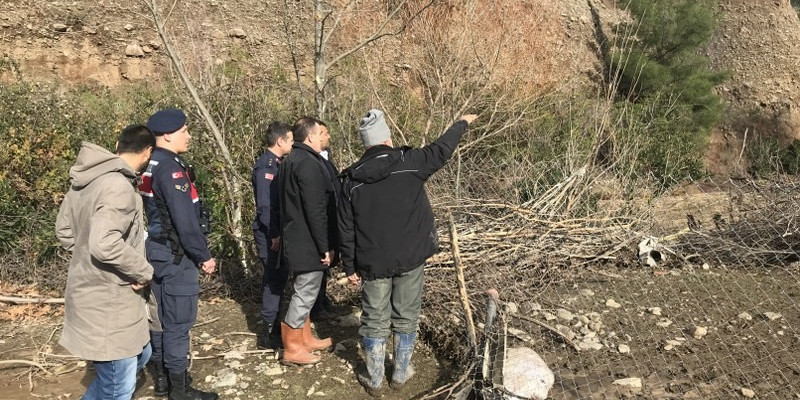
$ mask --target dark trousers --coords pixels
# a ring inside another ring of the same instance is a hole
[[[151,284],[151,288],[158,304],[158,312],[162,327],[162,332],[151,331],[151,343],[153,350],[151,358],[155,362],[161,361],[170,373],[181,373],[188,370],[189,332],[196,320],[199,291],[199,271],[192,261],[185,256],[175,265],[170,248],[160,244],[148,242],[147,248],[149,261],[154,268],[154,275]]]
[[[263,269],[262,287],[263,287],[261,310],[261,316],[266,325],[275,325],[277,322],[283,294],[288,278],[288,273],[284,270],[278,268],[278,252],[269,249],[267,258],[260,258]]]

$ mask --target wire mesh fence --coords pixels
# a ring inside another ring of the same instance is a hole
[[[463,374],[457,381],[429,394],[428,398],[519,398],[596,399],[640,398],[657,399],[800,398],[800,305],[800,284],[798,224],[800,185],[793,181],[708,180],[675,185],[665,193],[619,200],[623,196],[587,196],[582,192],[588,184],[601,185],[594,177],[574,175],[532,200],[515,204],[502,201],[439,199],[437,208],[440,224],[441,252],[430,261],[427,271],[421,330],[434,349],[453,358]],[[593,211],[577,214],[564,211],[578,191],[582,199],[591,198]]]

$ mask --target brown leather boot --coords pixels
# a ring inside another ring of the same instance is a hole
[[[292,364],[305,365],[318,363],[320,361],[320,357],[314,355],[307,349],[303,343],[303,328],[292,328],[283,321],[281,324],[281,331],[283,346],[284,348],[282,362],[286,364]]]
[[[318,339],[314,337],[311,331],[311,324],[310,317],[308,315],[302,328],[303,338],[303,345],[310,351],[320,350],[324,350],[329,348],[333,345],[332,338]]]

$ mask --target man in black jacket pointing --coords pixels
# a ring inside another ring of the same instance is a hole
[[[342,196],[338,206],[338,222],[341,257],[344,269],[351,283],[357,285],[363,281],[361,326],[359,330],[365,353],[367,372],[357,377],[369,394],[379,397],[384,373],[384,362],[387,337],[394,332],[394,368],[390,385],[396,387],[403,385],[414,373],[410,362],[413,351],[421,305],[423,285],[423,263],[437,250],[437,238],[432,209],[423,185],[430,176],[442,167],[451,156],[470,123],[476,119],[476,115],[464,115],[439,138],[423,148],[415,149],[407,147],[393,148],[389,130],[382,111],[372,109],[361,119],[359,131],[366,150],[362,158],[343,172]]]

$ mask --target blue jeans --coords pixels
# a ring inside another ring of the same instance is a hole
[[[139,355],[123,359],[103,362],[95,361],[93,365],[96,372],[96,377],[87,389],[86,393],[83,395],[82,400],[131,400],[135,389],[137,372],[142,369],[151,356],[151,347],[149,342]]]

